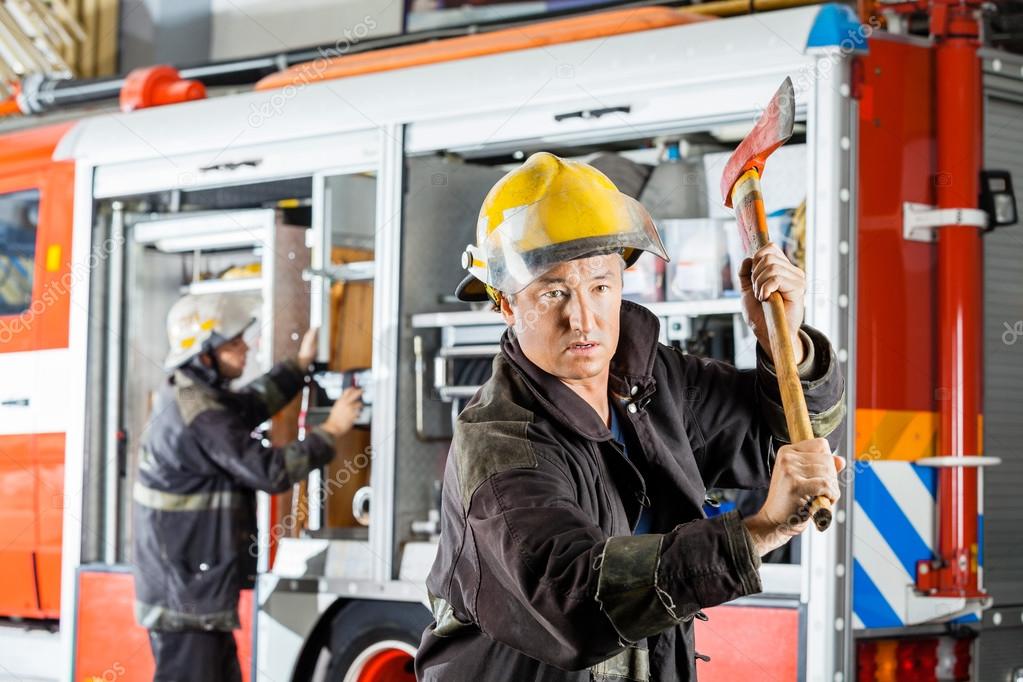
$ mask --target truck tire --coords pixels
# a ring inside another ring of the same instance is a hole
[[[328,682],[415,682],[414,656],[424,630],[432,621],[432,616],[426,608],[418,603],[382,602],[356,602],[341,610],[334,619],[331,637],[331,657],[327,677]]]

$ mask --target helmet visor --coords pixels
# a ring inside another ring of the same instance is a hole
[[[653,221],[644,207],[637,201],[614,190],[590,191],[584,201],[562,194],[549,195],[540,201],[513,209],[504,216],[499,226],[488,234],[481,250],[485,257],[485,282],[503,293],[516,294],[557,264],[585,257],[636,249],[652,253],[667,261],[667,256]],[[486,234],[486,224],[480,224],[480,233]]]

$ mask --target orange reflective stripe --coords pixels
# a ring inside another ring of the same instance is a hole
[[[876,409],[857,409],[856,414],[856,451],[858,459],[911,461],[935,455],[938,422],[937,413],[928,411],[883,410]]]
[[[913,461],[938,455],[937,444],[940,415],[935,411],[891,410],[863,408],[855,410],[856,459],[869,461],[876,460]],[[982,434],[983,417],[978,415],[978,432]]]

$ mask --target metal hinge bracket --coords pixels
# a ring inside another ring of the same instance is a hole
[[[937,228],[951,226],[960,226],[986,228],[988,224],[988,215],[985,211],[975,208],[945,209],[939,209],[932,205],[909,202],[904,202],[903,209],[903,236],[905,240],[924,242],[934,242],[937,238]]]

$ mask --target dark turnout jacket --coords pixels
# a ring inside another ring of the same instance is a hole
[[[211,373],[192,366],[176,371],[160,392],[141,447],[137,479],[133,490],[134,526],[133,564],[136,590],[136,618],[142,626],[157,630],[231,630],[239,627],[237,608],[239,592],[255,573],[255,491],[282,492],[334,457],[333,437],[315,428],[306,439],[276,449],[253,437],[254,429],[292,400],[306,379],[296,363],[288,360],[236,393],[218,386]]]
[[[422,682],[555,682],[695,680],[692,619],[702,609],[760,591],[759,558],[736,511],[707,519],[703,509],[707,488],[760,488],[768,486],[774,449],[787,438],[775,373],[763,353],[755,370],[740,371],[727,364],[688,355],[658,343],[658,319],[639,305],[622,302],[620,343],[610,366],[609,395],[628,445],[625,452],[593,409],[565,385],[526,359],[510,330],[494,363],[492,376],[458,418],[444,478],[440,548],[427,583],[434,615],[417,652],[416,672]],[[843,380],[830,344],[822,334],[805,325],[799,333],[808,352],[799,369],[815,434],[836,440],[845,409]],[[632,536],[641,510],[651,515],[653,533]]]

